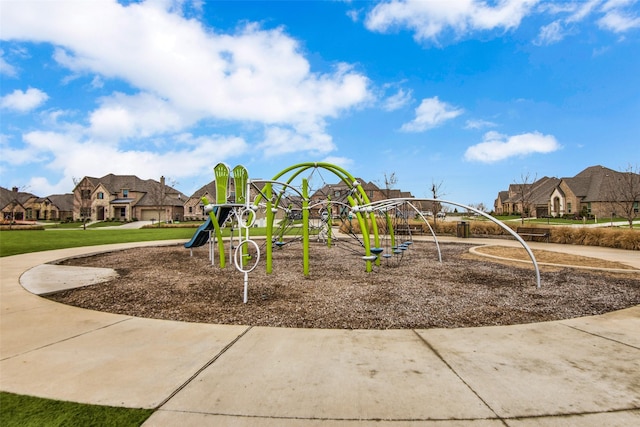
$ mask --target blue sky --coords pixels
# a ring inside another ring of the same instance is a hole
[[[283,169],[299,162],[328,161],[344,167],[354,175],[383,184],[385,175],[396,174],[398,187],[427,198],[432,183],[441,183],[442,198],[462,203],[492,205],[497,193],[526,176],[571,176],[594,164],[621,170],[640,161],[640,3],[630,0],[534,1],[421,0],[353,1],[64,1],[0,0],[0,186],[17,187],[41,196],[72,191],[74,178],[112,173],[158,179],[163,174],[187,195],[213,179],[212,167],[219,162],[246,165],[252,178],[270,178]]]

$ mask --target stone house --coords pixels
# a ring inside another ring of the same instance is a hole
[[[206,197],[210,203],[215,203],[216,199],[216,182],[214,180],[196,190],[184,203],[184,214],[185,220],[204,221],[206,220],[207,216],[204,211],[204,206],[201,201],[202,197]],[[235,199],[235,189],[234,180],[230,178],[228,191],[226,198],[231,204]],[[258,194],[258,192],[252,184],[250,187],[250,199],[252,202]],[[258,184],[259,189],[263,187],[263,184]]]
[[[640,180],[640,175],[628,172],[620,172],[598,165],[585,169],[573,177],[557,178],[544,177],[530,184],[513,184],[509,186],[509,190],[499,192],[494,204],[494,212],[499,215],[514,214],[524,212],[526,216],[537,217],[586,216],[604,217],[612,215],[616,210],[616,206],[627,203],[637,215],[638,211]],[[626,180],[635,185],[636,193],[625,192],[623,187]]]
[[[310,204],[314,205],[328,199],[335,202],[332,206],[332,216],[336,217],[347,213],[349,209],[346,205],[348,205],[348,196],[352,194],[352,188],[343,181],[333,184],[326,184],[322,187],[314,192],[310,197]],[[359,178],[356,178],[367,196],[370,202],[376,202],[381,200],[397,198],[413,198],[412,193],[396,189],[382,189],[372,182],[368,182]],[[416,202],[418,210],[423,210],[421,202]]]
[[[87,176],[78,182],[73,192],[73,216],[75,220],[82,219],[89,219],[93,221],[100,221],[110,219],[125,221],[139,220],[170,221],[181,221],[184,216],[184,203],[187,198],[183,193],[167,185],[163,176],[159,182],[151,179],[144,180],[132,175],[119,175],[109,174],[100,178],[96,178]]]
[[[0,205],[2,212],[2,218],[6,221],[27,221],[44,220],[63,221],[69,219],[73,216],[73,194],[64,194],[52,195],[45,197],[39,197],[30,193],[20,192],[15,186],[11,191],[0,186]]]
[[[524,212],[525,216],[545,217],[549,215],[549,194],[561,181],[557,178],[544,177],[530,184],[511,184],[508,190],[499,192],[497,198],[494,203],[494,212],[499,215],[511,215],[520,214]]]

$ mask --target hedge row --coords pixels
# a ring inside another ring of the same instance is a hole
[[[572,227],[554,226],[546,227],[527,224],[526,228],[550,228],[550,243],[608,247],[629,250],[640,250],[640,230],[633,229],[611,228]],[[468,221],[471,237],[506,236],[510,234],[495,223],[484,221]],[[436,234],[445,235],[456,235],[458,223],[449,221],[440,221],[435,223],[429,222]],[[349,226],[356,235],[360,232],[358,223],[354,220],[351,224],[343,223],[340,228],[343,233],[350,233]],[[427,225],[423,222],[411,222],[410,227],[420,227],[423,233],[429,233]],[[378,219],[379,233],[386,233],[386,226],[383,220]],[[520,224],[507,224],[515,231]]]

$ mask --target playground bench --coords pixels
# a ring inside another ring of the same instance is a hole
[[[518,235],[525,237],[529,237],[529,241],[541,241],[536,239],[546,239],[546,242],[549,243],[550,232],[550,228],[526,227],[518,227],[516,231]]]
[[[395,228],[395,232],[398,234],[422,234],[423,230],[422,226],[417,224],[417,225],[400,226]]]

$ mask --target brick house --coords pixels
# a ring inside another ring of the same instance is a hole
[[[93,221],[112,219],[125,221],[140,220],[181,221],[184,216],[184,201],[188,198],[179,191],[167,185],[163,176],[159,181],[141,179],[133,175],[119,175],[109,174],[101,178],[85,177],[74,187],[73,216],[75,220],[87,218]]]
[[[544,177],[530,184],[511,184],[507,190],[499,192],[494,204],[494,212],[499,215],[513,215],[523,213],[527,216],[544,217],[549,215],[549,195],[554,188],[560,183],[560,179],[556,178]]]
[[[499,192],[494,204],[494,212],[499,215],[504,215],[524,212],[529,216],[537,217],[584,216],[592,216],[603,217],[611,215],[619,204],[628,203],[632,210],[638,213],[638,188],[640,188],[640,175],[629,172],[620,172],[598,165],[585,169],[573,177],[557,178],[544,177],[531,184],[513,184],[509,186],[509,190]],[[622,187],[626,181],[635,183],[636,193],[624,192]]]
[[[216,184],[214,180],[196,190],[184,203],[184,214],[185,220],[204,221],[207,216],[204,212],[204,206],[201,201],[201,197],[206,197],[210,203],[215,203],[216,199]],[[229,202],[235,201],[235,189],[234,180],[230,178],[229,183],[228,193],[226,197]],[[253,185],[250,185],[250,199],[252,202],[258,194]],[[257,186],[260,188],[264,186],[262,183]],[[261,217],[260,213],[257,217]]]
[[[336,203],[332,208],[332,215],[335,217],[345,213],[349,209],[342,204],[348,204],[347,197],[351,194],[352,190],[351,186],[346,184],[343,180],[335,184],[326,184],[315,192],[310,197],[310,204],[313,205],[328,199],[341,203]],[[409,192],[396,189],[382,189],[372,182],[367,182],[364,180],[357,178],[357,179],[371,203],[387,199],[400,198],[413,198],[413,195]],[[422,210],[422,202],[416,202],[418,210]]]
[[[7,189],[0,187],[0,205],[2,212],[2,218],[6,221],[21,221],[52,220],[56,221],[65,220],[71,218],[73,214],[73,194],[66,194],[52,195],[45,197],[39,197],[27,192],[20,192],[15,186],[11,191]]]

